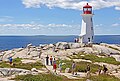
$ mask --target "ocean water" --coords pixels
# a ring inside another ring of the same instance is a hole
[[[47,44],[59,42],[74,42],[74,38],[79,37],[77,36],[45,36],[41,35],[43,36],[0,36],[0,50],[7,50],[15,48],[25,47],[27,44],[31,43],[36,46],[39,46],[41,44]],[[105,42],[103,43],[116,44],[120,44],[120,35],[98,35],[100,36],[95,36],[95,38],[94,42],[96,43]]]

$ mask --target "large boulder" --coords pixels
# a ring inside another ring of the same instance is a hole
[[[38,56],[38,52],[36,51],[31,51],[30,54],[32,57],[37,57]]]
[[[92,48],[96,51],[101,54],[106,54],[107,55],[120,53],[119,51],[108,47],[103,43],[102,45],[93,45],[93,47]]]
[[[54,45],[52,44],[47,44],[49,45],[45,45],[43,48],[43,50],[49,50],[49,49],[54,47]]]
[[[69,45],[71,49],[80,48],[81,46],[81,44],[79,43],[69,43]]]
[[[14,51],[12,52],[19,52],[23,50],[25,48],[17,48],[12,50]]]
[[[32,45],[32,43],[30,43],[26,46],[29,47],[33,46]]]
[[[39,71],[35,68],[32,68],[31,71],[33,72],[37,72]]]
[[[36,47],[32,47],[31,46],[30,51],[36,51],[38,49]]]
[[[0,68],[0,76],[9,76],[10,75],[22,73],[28,74],[32,73],[28,70],[23,69],[11,68]]]
[[[11,51],[13,50],[8,50],[10,51],[5,51],[3,55],[1,60],[5,61],[9,61],[9,58],[14,56],[16,54]]]
[[[70,68],[66,68],[65,71],[65,73],[70,73]]]
[[[56,48],[59,49],[70,49],[70,47],[68,43],[66,42],[59,42],[55,44]]]
[[[37,61],[35,60],[30,60],[26,59],[28,60],[23,59],[22,61],[21,59],[22,63],[35,63]]]

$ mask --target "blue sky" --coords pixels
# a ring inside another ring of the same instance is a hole
[[[120,35],[120,0],[0,0],[0,35],[78,35],[80,34],[81,24],[82,18],[80,14],[82,14],[82,7],[88,2],[92,7],[93,5],[93,11],[95,15],[93,16],[94,24],[95,35]]]

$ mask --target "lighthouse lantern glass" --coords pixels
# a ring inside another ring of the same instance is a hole
[[[84,15],[85,14],[92,14],[92,8],[83,8]]]
[[[92,8],[88,8],[88,11],[92,11]]]

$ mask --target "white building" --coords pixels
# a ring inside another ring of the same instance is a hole
[[[92,15],[93,17],[92,10],[92,6],[88,5],[88,2],[87,5],[84,6],[83,9],[82,19],[81,32],[79,40],[80,43],[93,43],[94,37],[94,33],[93,24]]]

